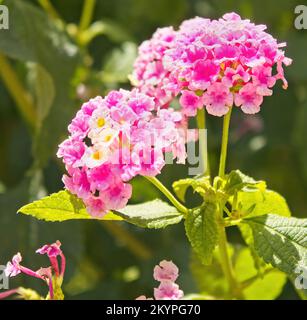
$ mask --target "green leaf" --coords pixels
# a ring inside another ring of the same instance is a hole
[[[252,192],[239,192],[238,197],[240,216],[250,217],[254,217],[263,215],[271,213],[286,217],[291,216],[291,213],[285,199],[281,195],[274,191],[268,189],[263,192],[262,191]],[[259,273],[263,273],[264,268],[264,264],[263,262],[256,253],[254,249],[254,241],[253,234],[252,230],[249,225],[245,224],[240,224],[239,228],[244,239],[246,243],[250,248],[252,255],[254,258],[255,266]]]
[[[273,299],[279,296],[286,281],[286,275],[276,269],[272,269],[261,278],[257,278],[257,271],[253,265],[253,259],[248,248],[234,247],[228,243],[228,254],[232,261],[234,266],[234,270],[238,281],[244,284],[249,280],[253,280],[248,286],[246,285],[242,290],[242,294],[244,298],[249,300],[256,299]],[[219,251],[216,249],[213,254],[213,260],[211,266],[204,266],[200,261],[195,254],[191,256],[190,266],[193,277],[198,288],[201,294],[213,299],[226,299],[230,298],[228,290],[228,284],[226,280],[221,266]]]
[[[45,68],[40,65],[36,63],[28,63],[29,71],[30,71],[28,76],[35,98],[35,104],[37,108],[38,125],[41,125],[43,121],[48,115],[53,102],[55,97],[55,89],[53,80],[49,72],[45,70]]]
[[[172,186],[175,193],[179,200],[180,200],[183,202],[185,202],[185,195],[186,193],[188,188],[194,184],[194,179],[190,178],[186,178],[188,179],[181,179],[177,181],[174,182]]]
[[[203,264],[195,253],[192,254],[190,262],[190,268],[196,285],[201,294],[205,294],[214,298],[225,298],[228,290],[228,284],[226,280],[221,266],[220,257],[218,250],[216,249],[213,254],[212,264],[208,266],[204,266]],[[233,258],[234,248],[228,243],[228,253],[231,258]]]
[[[185,195],[189,187],[193,188],[194,192],[199,193],[204,199],[209,200],[211,199],[214,202],[216,199],[216,192],[210,183],[210,177],[208,176],[197,177],[199,176],[192,178],[181,179],[174,182],[172,186],[174,191],[177,196],[181,201],[185,202]]]
[[[126,221],[140,227],[147,228],[165,228],[166,226],[179,223],[182,219],[183,215],[176,210],[175,208],[164,202],[158,199],[152,201],[146,202],[141,204],[129,205],[119,211],[115,211],[116,214],[121,217]]]
[[[258,256],[254,247],[254,241],[252,229],[248,225],[244,224],[240,224],[239,227],[239,229],[243,238],[245,242],[249,247],[249,249],[254,261],[254,266],[257,271],[259,275],[263,275],[266,265],[264,261]]]
[[[307,219],[288,218],[270,214],[262,216],[245,219],[244,222],[248,224],[252,229],[254,241],[254,247],[258,255],[266,262],[286,273],[292,277],[296,277],[296,268],[306,266],[307,262]]]
[[[119,50],[119,48],[115,48],[110,55],[106,61],[103,67],[101,74],[101,80],[106,83],[112,83],[121,82],[123,83],[128,81],[128,76],[132,71],[133,64],[135,59],[137,55],[137,47],[135,43],[131,42],[124,42]]]
[[[266,189],[266,185],[265,181],[257,181],[250,177],[244,174],[239,170],[233,170],[227,175],[226,182],[225,187],[224,185],[224,190],[227,194],[232,195],[243,189],[247,192],[248,191],[255,191],[258,189],[263,191]]]
[[[200,207],[195,209],[188,214],[185,221],[185,227],[187,236],[194,250],[197,254],[203,264],[207,265],[212,262],[212,258],[213,252],[215,248],[218,243],[219,233],[218,225],[217,221],[218,207],[216,203],[209,202]]]
[[[72,117],[75,110],[74,102],[70,99],[71,84],[79,59],[78,47],[72,42],[64,31],[60,29],[46,13],[30,3],[26,1],[10,0],[3,3],[8,6],[10,14],[10,28],[1,33],[0,51],[11,58],[26,62],[34,62],[40,65],[51,77],[54,85],[55,95],[52,104],[41,123],[38,123],[38,128],[34,144],[34,158],[38,166],[44,166],[57,147],[60,137],[66,129],[68,123]]]
[[[94,219],[86,210],[84,203],[78,198],[67,191],[62,191],[43,198],[37,201],[35,201],[20,208],[18,212],[26,215],[30,215],[38,219],[52,222],[59,221],[63,221],[77,219]],[[110,212],[99,220],[122,220],[120,217]]]
[[[127,30],[122,27],[118,24],[110,20],[105,19],[102,21],[95,21],[88,29],[83,32],[81,39],[83,43],[83,44],[87,44],[91,41],[92,41],[94,37],[101,35],[106,35],[110,40],[114,42],[121,43],[127,41],[131,41],[131,37],[127,31]]]
[[[272,300],[278,297],[281,293],[287,279],[286,275],[282,272],[278,270],[274,269],[267,270],[263,277],[257,277],[258,275],[257,271],[254,266],[254,261],[250,251],[248,248],[243,248],[236,254],[236,258],[234,266],[234,270],[238,281],[244,284],[246,281],[253,280],[250,284],[243,289],[243,294],[245,299],[250,300]]]
[[[292,215],[286,201],[281,195],[274,191],[266,189],[263,193],[262,191],[252,192],[239,192],[238,197],[238,201],[240,205],[239,209],[242,216],[253,217],[268,214],[275,214],[288,217]]]

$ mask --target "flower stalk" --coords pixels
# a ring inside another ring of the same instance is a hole
[[[146,179],[148,180],[163,193],[178,210],[184,214],[186,214],[188,213],[188,209],[176,199],[172,193],[156,178],[154,177],[145,176]]]

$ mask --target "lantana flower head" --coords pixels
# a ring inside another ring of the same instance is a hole
[[[147,40],[142,43],[139,48],[139,54],[134,64],[133,74],[131,76],[131,81],[133,85],[148,95],[154,97],[158,106],[167,106],[173,97],[172,93],[163,89],[164,82],[168,79],[169,73],[163,66],[163,59],[165,51],[173,47],[173,45],[176,35],[176,33],[172,27],[166,27],[164,28],[160,28],[155,32],[150,40]]]
[[[179,285],[175,283],[179,275],[179,270],[177,266],[171,261],[164,260],[159,263],[160,264],[155,266],[153,275],[155,280],[159,281],[160,285],[156,288],[154,288],[154,300],[178,300],[182,299],[184,295],[183,291],[179,287]],[[153,300],[153,298],[147,298],[144,294],[135,299],[138,300]]]
[[[131,196],[132,188],[128,181],[137,175],[152,176],[158,175],[165,164],[164,157],[165,152],[172,152],[179,162],[184,162],[186,154],[183,147],[185,138],[180,129],[182,125],[182,115],[170,108],[166,109],[157,109],[154,98],[144,94],[135,89],[131,91],[122,90],[110,92],[105,98],[97,97],[84,104],[69,127],[70,137],[59,146],[57,156],[63,159],[68,174],[63,177],[65,187],[71,192],[83,200],[90,214],[99,218],[111,210],[117,210],[123,208]]]
[[[228,111],[230,106],[235,105],[245,113],[252,114],[259,112],[264,97],[272,95],[272,89],[278,79],[282,80],[284,90],[288,86],[284,73],[283,67],[291,64],[292,60],[286,57],[282,49],[287,44],[279,43],[266,31],[266,25],[256,25],[249,20],[243,19],[236,13],[229,13],[217,20],[213,20],[197,17],[183,22],[171,43],[170,48],[165,48],[162,55],[163,77],[156,88],[156,92],[164,91],[166,96],[171,97],[181,96],[179,100],[184,116],[195,116],[198,109],[206,107],[208,113],[217,116],[224,116]],[[136,71],[139,77],[139,83],[138,87],[142,90],[150,84],[151,78],[144,77],[142,72],[139,72],[140,66],[136,63]],[[146,62],[145,55],[141,49],[137,60]]]

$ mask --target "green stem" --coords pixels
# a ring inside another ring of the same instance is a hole
[[[221,225],[220,227],[219,248],[219,249],[221,264],[224,274],[229,286],[229,292],[234,295],[238,297],[238,286],[234,273],[231,260],[228,252],[227,243],[227,238],[226,234],[225,227]]]
[[[229,134],[229,127],[231,114],[232,108],[231,106],[229,109],[229,112],[224,116],[223,127],[222,142],[220,159],[219,170],[219,175],[222,179],[224,177],[225,173],[225,169],[227,153],[228,138]]]
[[[220,227],[219,250],[223,271],[229,285],[229,293],[240,299],[242,296],[241,290],[239,285],[236,280],[232,264],[231,259],[228,252],[227,245],[227,237],[225,227],[222,223]],[[229,131],[229,127],[232,108],[231,106],[228,113],[224,116],[223,127],[222,142],[220,159],[219,170],[219,177],[223,178],[225,175],[225,168],[226,164],[227,150]],[[220,203],[220,217],[223,221],[223,216],[225,203]]]
[[[34,130],[36,123],[36,112],[35,108],[33,104],[32,98],[28,92],[24,88],[18,77],[7,58],[4,55],[0,54],[0,77],[2,77],[3,82],[10,94],[14,100],[21,114],[29,126],[31,130]]]
[[[200,147],[200,154],[202,157],[203,164],[204,168],[204,175],[210,175],[210,168],[209,163],[207,146],[206,144],[202,144]],[[201,108],[203,109],[198,110],[197,117],[196,117],[198,129],[202,130],[206,130],[206,113],[205,108]]]
[[[95,6],[96,2],[96,0],[85,0],[84,3],[84,5],[82,11],[82,15],[80,21],[79,30],[79,34],[80,34],[89,27],[90,23],[91,23]]]
[[[177,209],[181,212],[185,214],[189,213],[188,212],[188,209],[176,199],[172,193],[156,178],[154,177],[145,176],[146,180],[147,179],[164,194]]]
[[[53,18],[59,20],[61,20],[61,18],[60,16],[49,0],[38,0],[38,2],[43,9]]]

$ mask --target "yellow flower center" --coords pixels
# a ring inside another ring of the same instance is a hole
[[[112,139],[112,135],[110,133],[109,135],[107,135],[104,137],[104,141],[107,142],[108,142]]]
[[[95,160],[100,160],[101,156],[100,152],[98,151],[97,151],[92,154],[92,158]]]
[[[97,121],[97,126],[99,127],[103,127],[105,124],[105,119],[103,118],[99,118]]]

